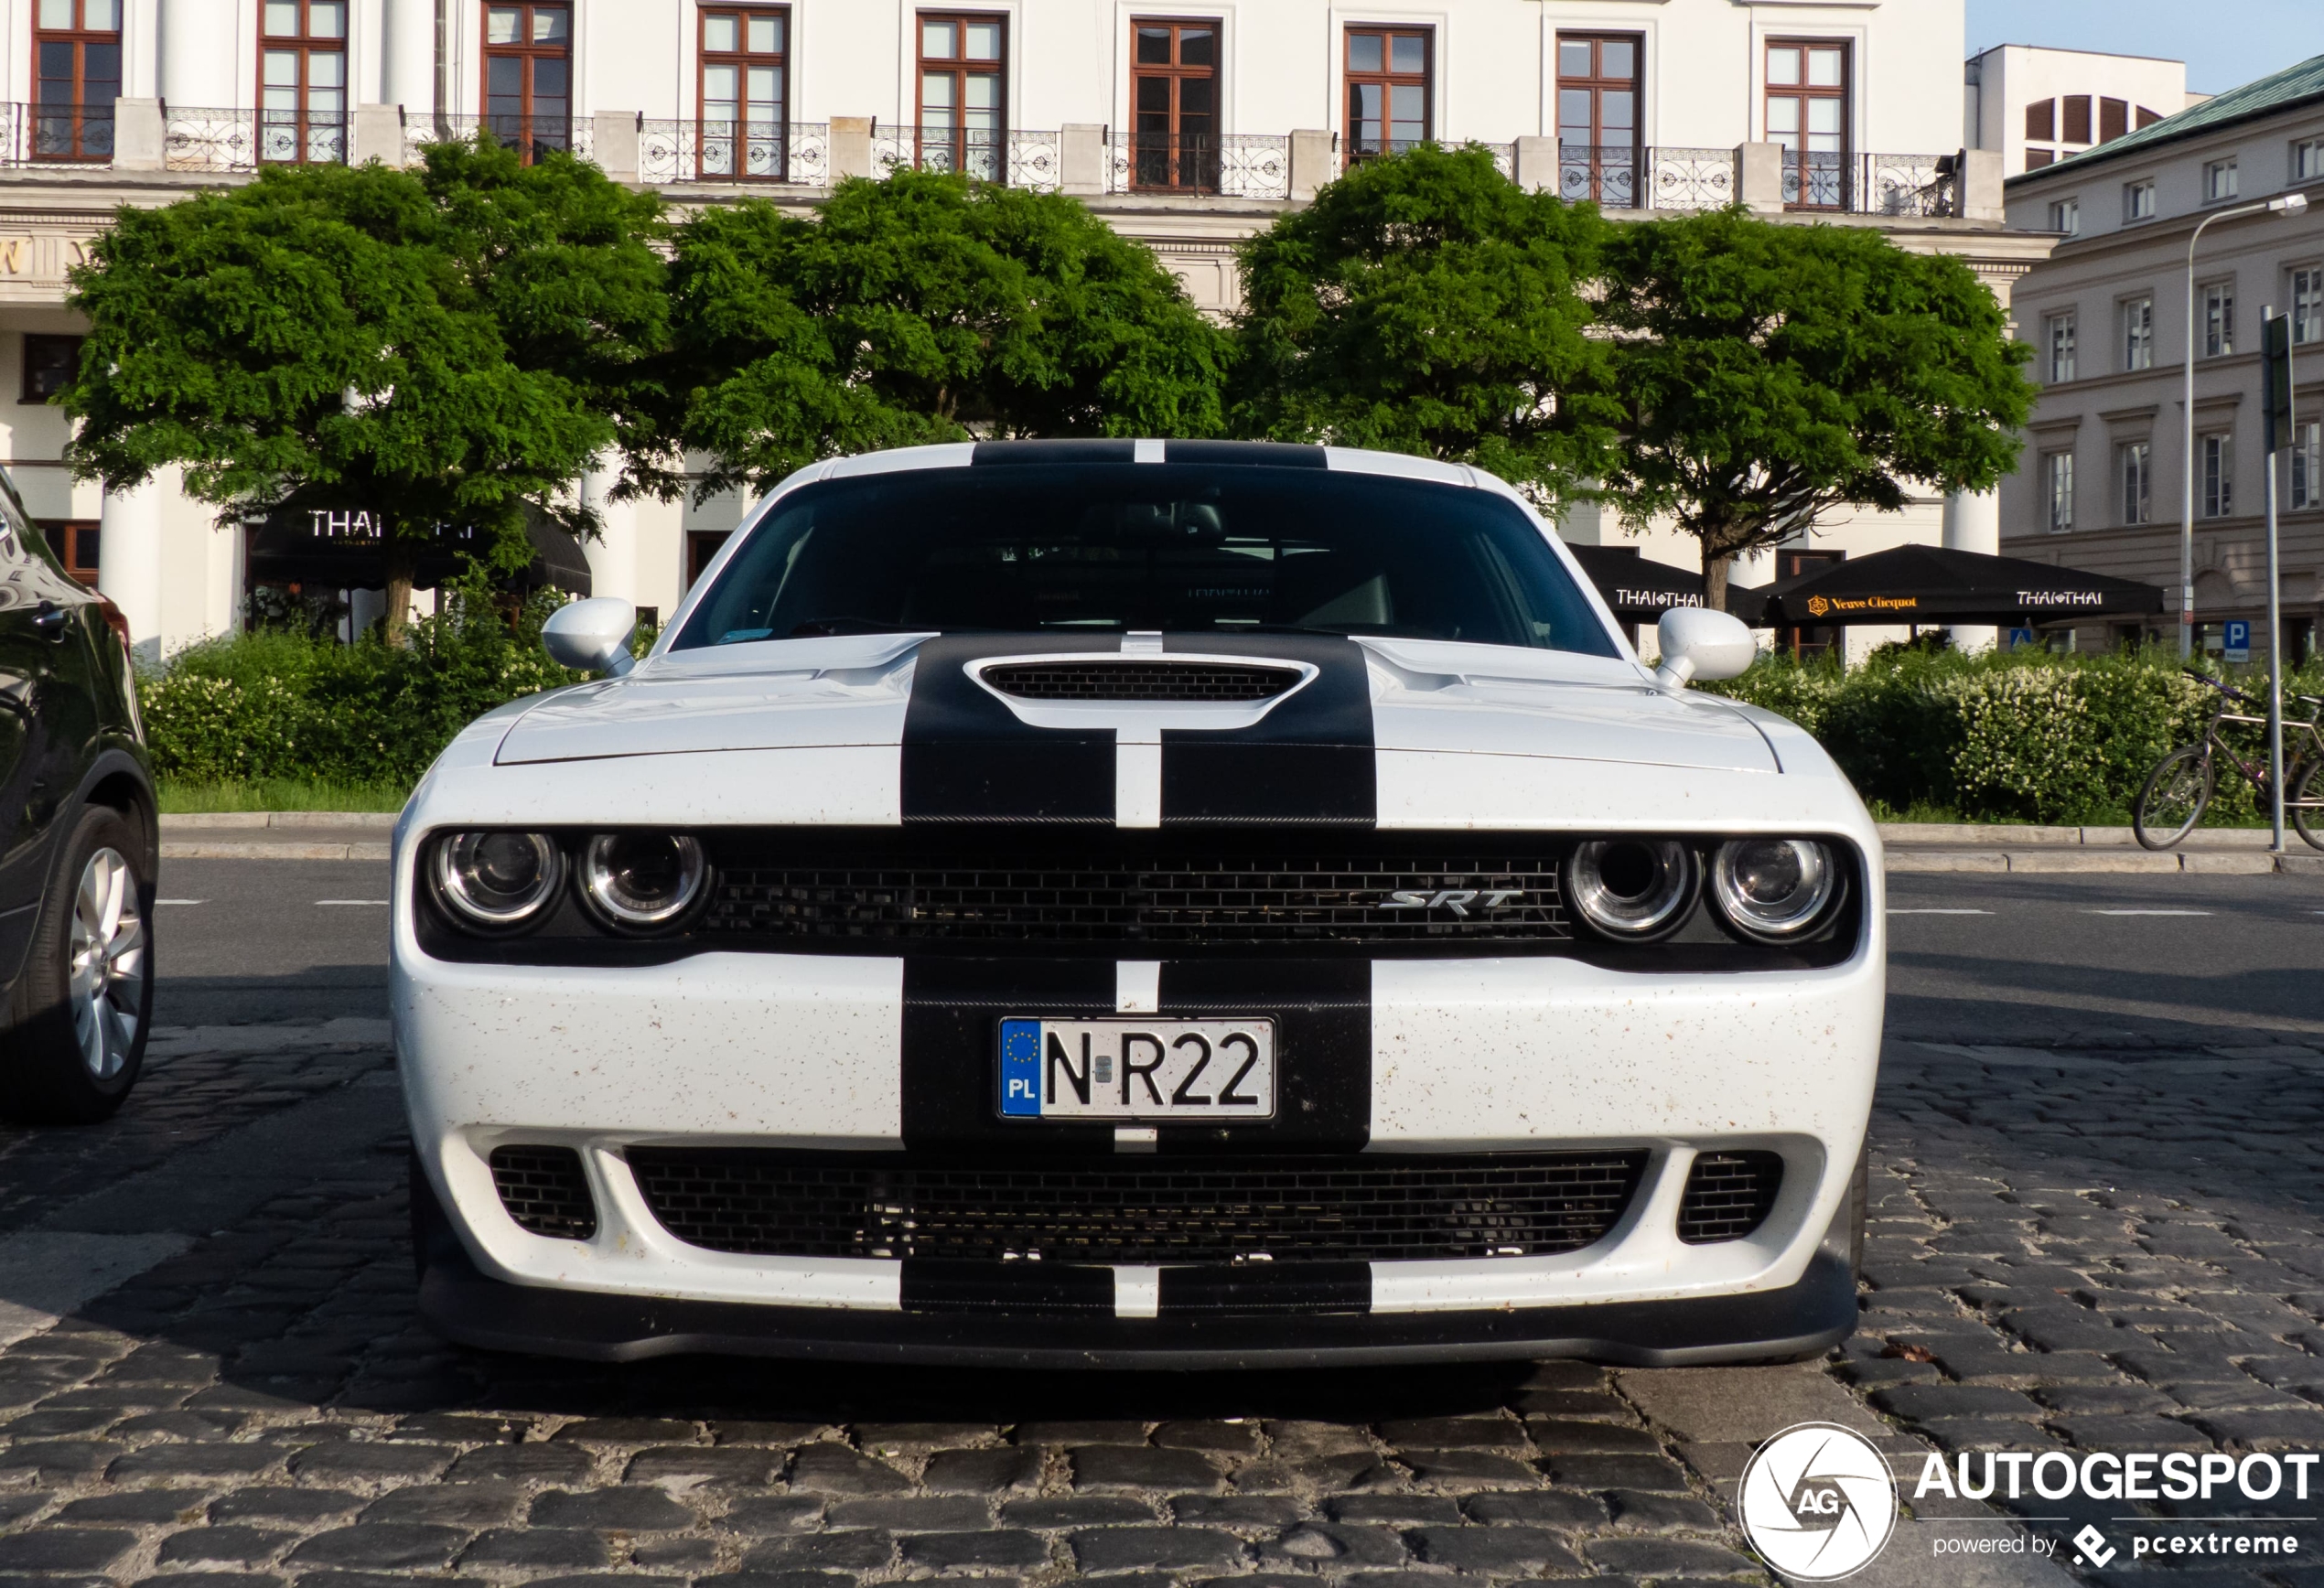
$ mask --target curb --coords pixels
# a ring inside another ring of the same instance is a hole
[[[1900,845],[1886,850],[1885,869],[1888,874],[1968,873],[2026,874],[2276,874],[2324,877],[2324,853],[2276,855],[2266,852],[2075,852],[2071,849],[1949,850]]]
[[[2055,827],[2022,825],[1960,823],[1879,823],[1878,830],[1885,843],[1898,845],[1977,843],[2011,847],[2073,847],[2138,848],[2135,834],[2130,827]],[[2266,851],[2273,839],[2267,828],[2199,828],[2190,840],[2196,848]]]
[[[386,842],[279,842],[175,841],[165,838],[159,848],[162,859],[332,861],[386,861],[392,858],[392,845]]]
[[[164,833],[199,831],[288,829],[350,829],[390,831],[399,818],[398,813],[300,811],[274,812],[259,811],[161,815],[158,821]]]

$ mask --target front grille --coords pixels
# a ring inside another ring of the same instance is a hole
[[[1639,1182],[1644,1153],[1406,1156],[1403,1154],[1028,1162],[921,1161],[898,1155],[631,1147],[627,1158],[655,1218],[680,1240],[709,1250],[754,1255],[995,1261],[1016,1258],[1074,1263],[1145,1265],[1436,1260],[1564,1253],[1596,1243],[1621,1215]]]
[[[1159,660],[1022,663],[988,667],[982,675],[988,684],[1004,693],[1026,699],[1168,702],[1242,702],[1268,699],[1287,692],[1302,676],[1296,670],[1275,667]]]
[[[1703,1153],[1695,1158],[1684,1192],[1678,1220],[1679,1239],[1687,1244],[1707,1244],[1741,1239],[1758,1229],[1772,1209],[1782,1179],[1782,1159],[1771,1152]]]
[[[502,1146],[490,1153],[489,1164],[500,1198],[512,1220],[528,1232],[540,1236],[586,1240],[593,1238],[598,1226],[594,1204],[576,1150],[554,1146]]]
[[[719,856],[718,885],[700,926],[705,935],[748,934],[802,946],[869,940],[1042,946],[1186,944],[1225,952],[1248,945],[1383,947],[1439,943],[1562,943],[1571,939],[1555,853],[1458,838],[1436,846],[1404,835],[1241,849],[1141,835],[1040,844],[980,832],[949,843],[802,842],[794,853],[736,849]]]

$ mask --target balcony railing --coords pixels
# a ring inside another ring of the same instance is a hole
[[[0,122],[0,166],[16,166],[38,164],[103,166],[111,161],[114,145],[114,117],[111,101],[100,108],[82,108],[67,105],[7,103]]]
[[[1109,134],[1106,189],[1109,193],[1179,194],[1267,199],[1288,199],[1291,190],[1291,141],[1287,134],[1190,134],[1115,132]]]
[[[697,182],[759,182],[822,187],[830,185],[829,134],[826,123],[646,119],[640,121],[640,177],[647,183]]]
[[[431,143],[471,140],[479,130],[489,133],[498,143],[519,150],[527,165],[549,151],[568,152],[586,158],[590,155],[592,124],[588,119],[562,116],[452,113],[439,112],[407,115],[403,128],[406,161],[417,165],[421,149]]]
[[[1738,195],[1737,156],[1734,149],[1583,145],[1559,144],[1559,194],[1569,202],[1594,201],[1606,209],[1677,210],[1718,208],[1734,202]]]
[[[1054,192],[1062,185],[1063,135],[1056,131],[881,124],[873,133],[872,163],[875,177],[897,167],[965,174],[973,178],[1034,191]]]
[[[164,166],[173,171],[232,173],[254,171],[261,164],[344,164],[349,156],[350,131],[346,121],[286,111],[235,109],[169,105],[164,108]]]
[[[1787,150],[1784,156],[1783,201],[1788,209],[1899,217],[1944,218],[1961,214],[1957,155],[1826,154]]]

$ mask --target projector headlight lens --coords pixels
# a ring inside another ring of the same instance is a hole
[[[1576,846],[1569,869],[1567,896],[1585,921],[1601,935],[1623,940],[1650,940],[1683,925],[1698,894],[1700,877],[1694,852],[1685,844],[1673,841],[1619,839],[1587,842]]]
[[[1802,839],[1756,838],[1727,842],[1716,852],[1711,871],[1714,903],[1729,924],[1748,938],[1771,942],[1793,939],[1818,921],[1838,889],[1840,868],[1830,848],[1822,842]]]
[[[583,891],[590,903],[610,924],[632,931],[663,928],[675,923],[703,894],[708,870],[701,844],[694,838],[671,834],[620,833],[593,835],[586,844],[582,864]]]
[[[435,851],[437,893],[456,916],[470,926],[490,930],[512,928],[538,916],[554,899],[563,874],[562,855],[546,833],[490,831],[455,833],[438,843]]]

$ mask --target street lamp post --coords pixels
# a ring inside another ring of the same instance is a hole
[[[2190,236],[2186,278],[2186,327],[2182,407],[2182,503],[2179,638],[2179,653],[2182,662],[2191,659],[2194,626],[2193,546],[2195,460],[2194,456],[2195,272],[2197,244],[2205,230],[2215,222],[2265,213],[2295,217],[2307,211],[2307,195],[2296,192],[2263,201],[2230,208],[2204,218]]]

